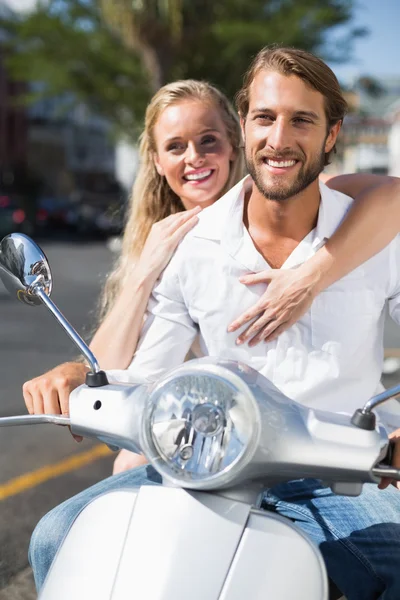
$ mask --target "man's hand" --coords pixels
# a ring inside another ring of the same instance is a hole
[[[389,438],[395,442],[395,445],[392,458],[391,466],[400,469],[400,429],[397,430],[390,434]],[[388,478],[383,478],[378,486],[380,490],[388,487],[391,483],[398,489],[400,489],[400,482],[398,481],[392,480]]]
[[[89,370],[87,366],[81,363],[68,362],[58,366],[41,376],[33,379],[24,383],[23,388],[23,395],[27,409],[30,414],[61,414],[67,416],[69,415],[69,396],[72,391],[80,385],[84,383],[86,374]],[[75,441],[81,441],[83,437],[73,435]]]
[[[253,285],[259,283],[268,283],[267,289],[254,306],[241,315],[227,327],[229,332],[235,331],[245,324],[255,319],[253,323],[237,338],[237,344],[249,342],[249,346],[253,346],[262,341],[269,342],[275,339],[283,332],[295,323],[310,307],[318,292],[317,285],[319,278],[318,273],[308,269],[307,263],[296,269],[273,269],[255,274],[243,276],[239,280],[246,285]]]

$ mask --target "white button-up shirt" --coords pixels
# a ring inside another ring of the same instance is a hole
[[[332,285],[316,298],[310,310],[296,323],[274,341],[253,346],[234,344],[239,332],[227,333],[227,327],[232,321],[254,304],[265,291],[266,284],[247,286],[239,282],[239,276],[271,268],[255,247],[243,222],[244,193],[253,183],[247,176],[222,198],[199,215],[199,223],[183,240],[154,290],[148,309],[148,315],[135,356],[128,370],[109,372],[120,380],[137,382],[156,379],[166,371],[182,363],[197,334],[203,355],[222,357],[245,362],[266,376],[286,395],[308,406],[336,412],[352,412],[379,390],[383,356],[384,309],[387,303],[393,318],[399,323],[400,261],[400,244],[397,238],[381,252],[348,275]],[[286,269],[298,266],[314,254],[335,231],[352,202],[351,198],[320,184],[321,200],[317,226],[299,243],[282,267]]]

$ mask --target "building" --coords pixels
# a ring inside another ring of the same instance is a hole
[[[389,164],[389,174],[393,176],[400,177],[400,100],[398,100],[389,107],[388,115],[391,125],[388,138]]]
[[[343,172],[349,173],[354,172],[368,172],[378,174],[387,174],[389,167],[388,137],[390,128],[390,123],[388,119],[359,114],[354,114],[347,117],[345,123],[343,130],[343,149],[342,164]]]
[[[13,81],[7,72],[5,64],[6,52],[4,45],[4,35],[0,30],[0,185],[12,183],[15,177],[14,170],[23,171],[26,165],[27,151],[27,117],[25,108],[17,105],[16,101],[18,96],[26,91],[25,83]],[[0,6],[0,16],[6,9]]]
[[[392,123],[393,119],[389,112],[390,107],[397,101],[400,95],[400,77],[385,77],[378,80],[366,77],[357,78],[351,90],[346,95],[351,111],[345,120],[342,133],[342,148],[340,166],[340,172],[369,172],[379,174],[386,174],[391,171],[391,157],[392,151],[389,146],[397,143],[393,139]]]
[[[28,112],[29,126],[27,145],[28,162],[30,169],[42,179],[47,193],[61,199],[79,194],[80,199],[86,199],[115,185],[115,149],[110,124],[103,119],[94,115],[83,105],[75,105],[66,97],[41,100],[30,107]]]

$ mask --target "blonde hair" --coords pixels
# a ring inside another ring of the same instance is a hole
[[[117,295],[122,287],[129,270],[138,259],[153,224],[174,213],[184,210],[182,202],[169,186],[164,177],[159,175],[154,165],[154,154],[156,150],[154,136],[154,127],[162,112],[171,105],[187,100],[196,100],[215,105],[220,111],[232,147],[236,150],[234,158],[231,163],[229,177],[222,191],[221,196],[244,176],[244,160],[241,148],[241,133],[238,117],[233,107],[224,94],[207,82],[192,80],[181,80],[163,86],[153,97],[146,110],[144,128],[140,137],[139,154],[139,168],[131,194],[126,224],[123,237],[121,253],[114,269],[106,281],[100,306],[100,320],[102,320],[111,308]]]

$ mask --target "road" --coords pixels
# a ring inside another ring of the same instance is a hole
[[[77,444],[64,427],[42,426],[0,429],[0,600],[29,600],[35,598],[31,574],[28,567],[27,552],[31,532],[42,515],[60,502],[110,474],[113,457],[93,455],[99,446],[87,441]],[[23,382],[66,360],[72,359],[77,354],[71,342],[44,307],[28,307],[11,300],[0,286],[0,416],[25,413],[21,392]],[[71,244],[62,241],[42,244],[52,267],[54,279],[54,291],[52,296],[62,311],[79,332],[88,335],[94,322],[94,312],[102,280],[112,264],[113,256],[103,243]],[[65,474],[52,477],[39,484],[45,465],[54,464],[59,469],[68,467],[68,460],[72,455],[91,462],[83,466],[71,468]],[[389,323],[385,337],[387,346],[400,348],[400,329]],[[33,481],[17,480],[21,475],[34,472]],[[400,379],[400,373],[394,373],[387,382],[393,383]],[[7,497],[1,498],[1,490],[6,490]]]
[[[103,478],[111,473],[112,457],[99,458],[85,466],[49,480],[18,493],[18,482],[14,480],[23,474],[37,471],[45,465],[58,464],[74,455],[82,455],[96,444],[85,441],[79,444],[72,439],[68,429],[46,425],[41,426],[0,429],[0,491],[6,482],[12,482],[9,491],[12,495],[0,501],[0,591],[0,600],[18,598],[23,588],[23,599],[36,597],[30,592],[32,585],[28,570],[27,551],[31,532],[41,516],[65,499]],[[21,390],[23,382],[66,360],[72,359],[77,353],[73,344],[44,307],[30,307],[17,303],[7,296],[0,283],[0,390],[0,416],[25,413]],[[112,263],[113,256],[103,243],[84,244],[53,243],[41,244],[51,264],[54,280],[54,289],[52,297],[68,319],[82,334],[87,336],[95,320],[95,310],[102,279],[109,270]],[[22,572],[24,581],[13,585],[14,576]]]

